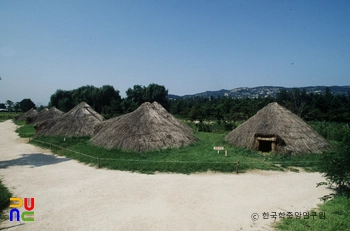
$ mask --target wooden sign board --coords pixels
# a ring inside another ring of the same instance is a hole
[[[219,150],[217,151],[221,150],[224,150],[224,147],[219,146],[215,146],[214,149],[215,150]]]
[[[217,150],[218,154],[220,153],[220,150],[224,150],[224,147],[218,146],[214,146],[214,148],[212,149]]]

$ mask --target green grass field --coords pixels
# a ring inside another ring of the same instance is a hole
[[[140,172],[144,173],[165,172],[172,172],[189,174],[195,172],[204,172],[208,171],[223,172],[235,172],[238,160],[240,161],[239,168],[239,172],[244,172],[251,169],[272,170],[276,170],[281,171],[286,170],[299,171],[292,166],[298,167],[302,167],[310,171],[317,171],[316,163],[321,156],[316,154],[311,154],[303,156],[294,156],[286,157],[271,155],[267,155],[243,148],[234,147],[223,141],[226,134],[222,134],[199,132],[194,134],[199,138],[199,142],[186,147],[141,153],[124,151],[116,149],[109,150],[91,145],[89,141],[89,137],[74,138],[54,137],[39,137],[31,140],[31,143],[47,148],[51,147],[55,153],[95,166],[99,163],[101,168],[105,168]],[[228,153],[228,157],[222,150],[219,155],[213,148],[215,146],[223,146]],[[92,156],[90,157],[75,153],[78,152]],[[66,149],[59,148],[53,145],[59,146]]]

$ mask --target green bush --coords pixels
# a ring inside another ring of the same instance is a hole
[[[329,140],[339,141],[339,142],[343,141],[344,136],[349,135],[350,131],[349,127],[347,124],[343,123],[327,122],[323,121],[324,122],[310,122],[309,124],[321,135],[325,138]]]
[[[325,153],[321,159],[321,162],[319,168],[321,173],[324,173],[324,175],[330,185],[335,185],[336,187],[341,193],[349,191],[350,183],[350,146],[344,143],[335,150]]]

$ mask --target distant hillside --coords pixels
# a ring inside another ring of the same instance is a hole
[[[181,96],[169,94],[168,97],[170,99],[184,98],[197,97],[204,97],[206,98],[211,96],[215,98],[219,97],[242,98],[254,98],[272,96],[274,97],[281,89],[291,90],[294,88],[290,88],[271,86],[261,86],[259,87],[250,88],[246,87],[237,88],[230,90],[226,90],[224,89],[216,91],[208,91],[191,95],[187,95]],[[347,94],[350,90],[350,86],[330,86],[329,88],[333,95],[343,94]],[[325,91],[326,86],[311,86],[307,87],[297,88],[301,90],[305,89],[308,93],[312,93],[319,94]]]

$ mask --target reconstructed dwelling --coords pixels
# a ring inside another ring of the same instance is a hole
[[[225,138],[226,141],[235,146],[253,149],[258,151],[288,154],[319,153],[330,148],[330,146],[325,139],[300,118],[285,108],[275,102],[269,104],[244,123],[229,133]]]
[[[159,103],[155,102],[151,103],[147,102],[142,104],[139,108],[132,112],[103,122],[96,127],[96,133],[91,140],[92,144],[105,147],[109,149],[116,148],[141,152],[169,148],[176,148],[188,145],[197,141],[197,139],[193,134],[192,129],[174,117],[163,108]]]

